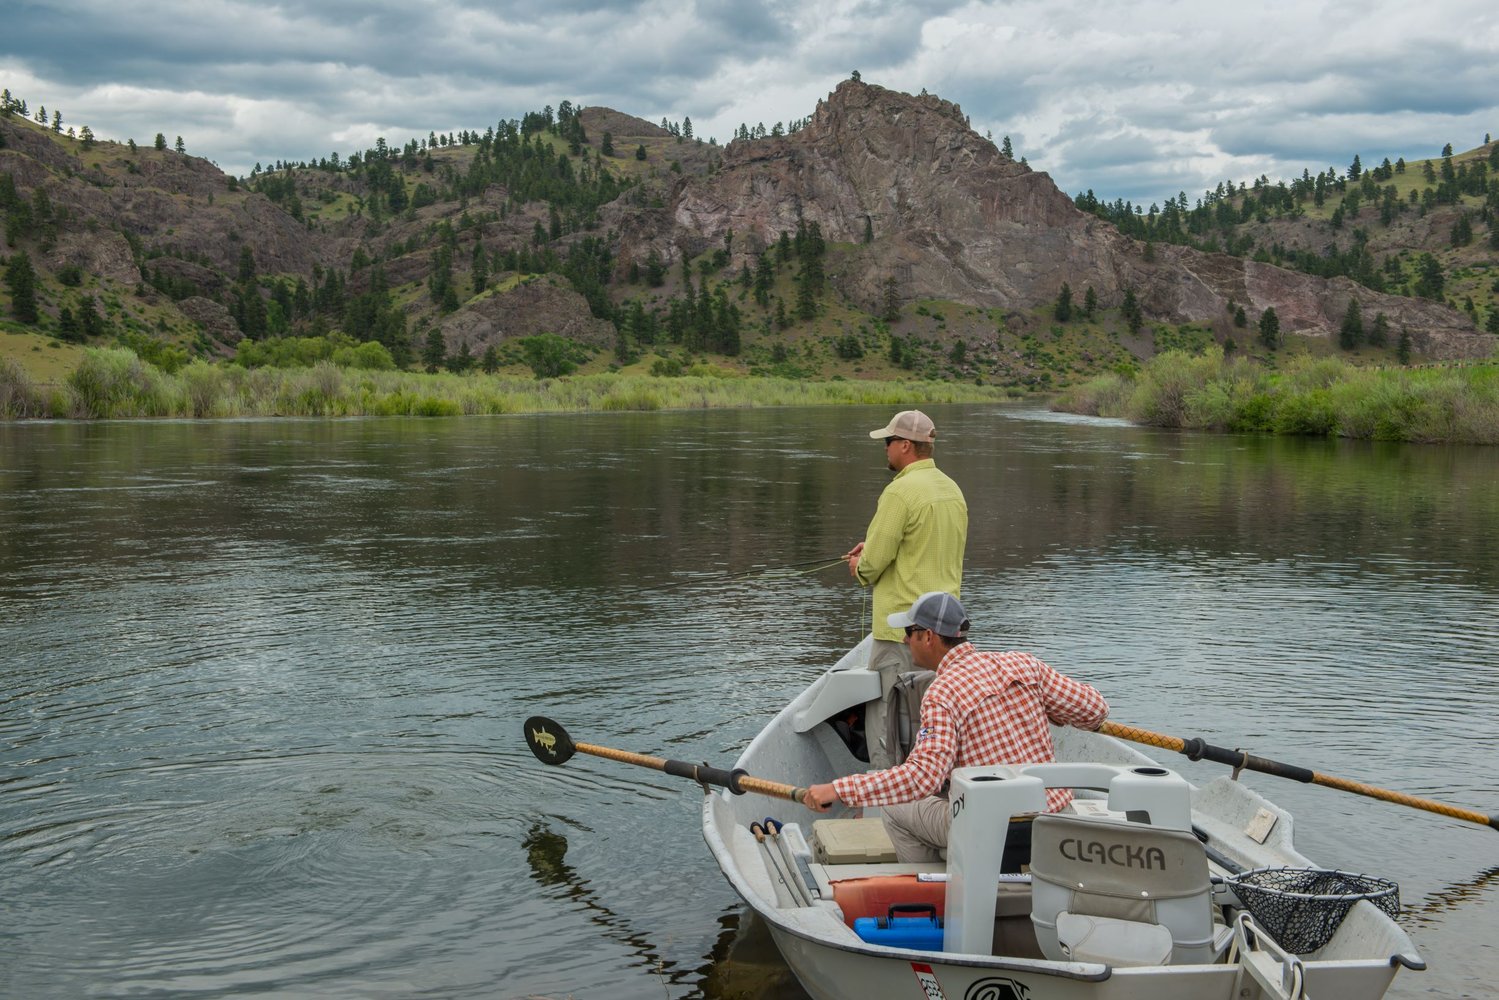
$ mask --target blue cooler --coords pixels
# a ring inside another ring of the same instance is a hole
[[[928,903],[891,904],[886,917],[856,917],[853,926],[855,933],[866,942],[879,945],[928,951],[941,951],[943,947],[943,919],[937,915],[936,907]],[[900,916],[901,913],[922,914],[918,916]]]

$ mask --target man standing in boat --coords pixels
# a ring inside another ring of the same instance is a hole
[[[849,776],[809,788],[802,801],[807,808],[821,812],[839,800],[851,806],[882,806],[884,823],[901,863],[937,862],[946,846],[951,814],[945,791],[954,767],[1052,762],[1055,758],[1048,722],[1095,731],[1106,719],[1109,705],[1095,688],[1058,672],[1030,653],[977,651],[966,639],[970,623],[957,596],[939,591],[920,595],[908,611],[888,616],[889,627],[902,631],[915,665],[938,673],[922,699],[919,730],[908,758],[898,766]],[[1029,822],[1022,822],[1007,837],[1004,869],[1013,872],[1029,860]],[[1047,790],[1047,812],[1063,809],[1072,797],[1069,789]]]
[[[864,539],[845,554],[851,575],[861,586],[873,586],[873,647],[868,667],[880,673],[880,698],[865,705],[865,733],[871,765],[881,769],[895,764],[895,749],[886,745],[886,697],[901,673],[913,669],[910,650],[903,644],[901,631],[886,624],[890,615],[908,610],[919,594],[936,589],[960,596],[968,517],[965,498],[956,482],[936,468],[932,455],[936,431],[931,418],[916,409],[897,413],[887,426],[870,432],[871,438],[884,440],[887,466],[896,476],[882,493]]]

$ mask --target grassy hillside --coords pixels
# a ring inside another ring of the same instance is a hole
[[[1277,352],[1261,348],[1251,326],[1146,323],[1119,310],[1052,309],[1003,312],[954,301],[922,300],[888,308],[847,301],[829,280],[860,248],[798,231],[736,270],[728,246],[676,263],[615,259],[613,224],[664,209],[682,178],[711,174],[723,159],[719,147],[607,109],[576,109],[560,106],[476,129],[302,162],[260,165],[246,178],[227,177],[205,161],[167,148],[83,140],[11,114],[0,118],[0,205],[6,273],[24,256],[32,275],[29,293],[0,281],[0,316],[9,317],[0,349],[41,384],[57,384],[80,362],[82,346],[126,345],[170,374],[193,359],[230,359],[240,341],[336,335],[381,344],[400,369],[484,367],[495,374],[528,375],[535,369],[520,342],[541,332],[564,332],[579,373],[716,371],[804,379],[941,379],[1023,391],[1056,389],[1137,366],[1165,349],[1218,346],[1273,368],[1296,356],[1338,352],[1337,344],[1294,338]],[[1187,206],[1185,196],[1147,211],[1081,194],[1076,202],[1142,239],[1218,250],[1327,275],[1344,274],[1382,291],[1447,300],[1484,323],[1499,324],[1499,251],[1496,247],[1497,144],[1403,166],[1369,165],[1281,182],[1224,185]],[[468,339],[474,314],[506,327],[504,349],[490,352]],[[1396,364],[1400,345],[1358,343],[1340,355],[1360,362]]]

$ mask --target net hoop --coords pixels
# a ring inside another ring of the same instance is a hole
[[[1381,877],[1335,870],[1280,867],[1266,867],[1229,876],[1226,880],[1259,927],[1267,933],[1288,952],[1301,955],[1319,950],[1330,941],[1350,909],[1360,900],[1367,900],[1393,919],[1399,917],[1399,885]]]

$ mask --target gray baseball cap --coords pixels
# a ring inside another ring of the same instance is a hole
[[[942,591],[932,591],[919,596],[909,610],[887,616],[887,622],[891,627],[901,629],[914,625],[931,630],[939,635],[950,637],[965,637],[971,624],[961,603],[957,597]]]

